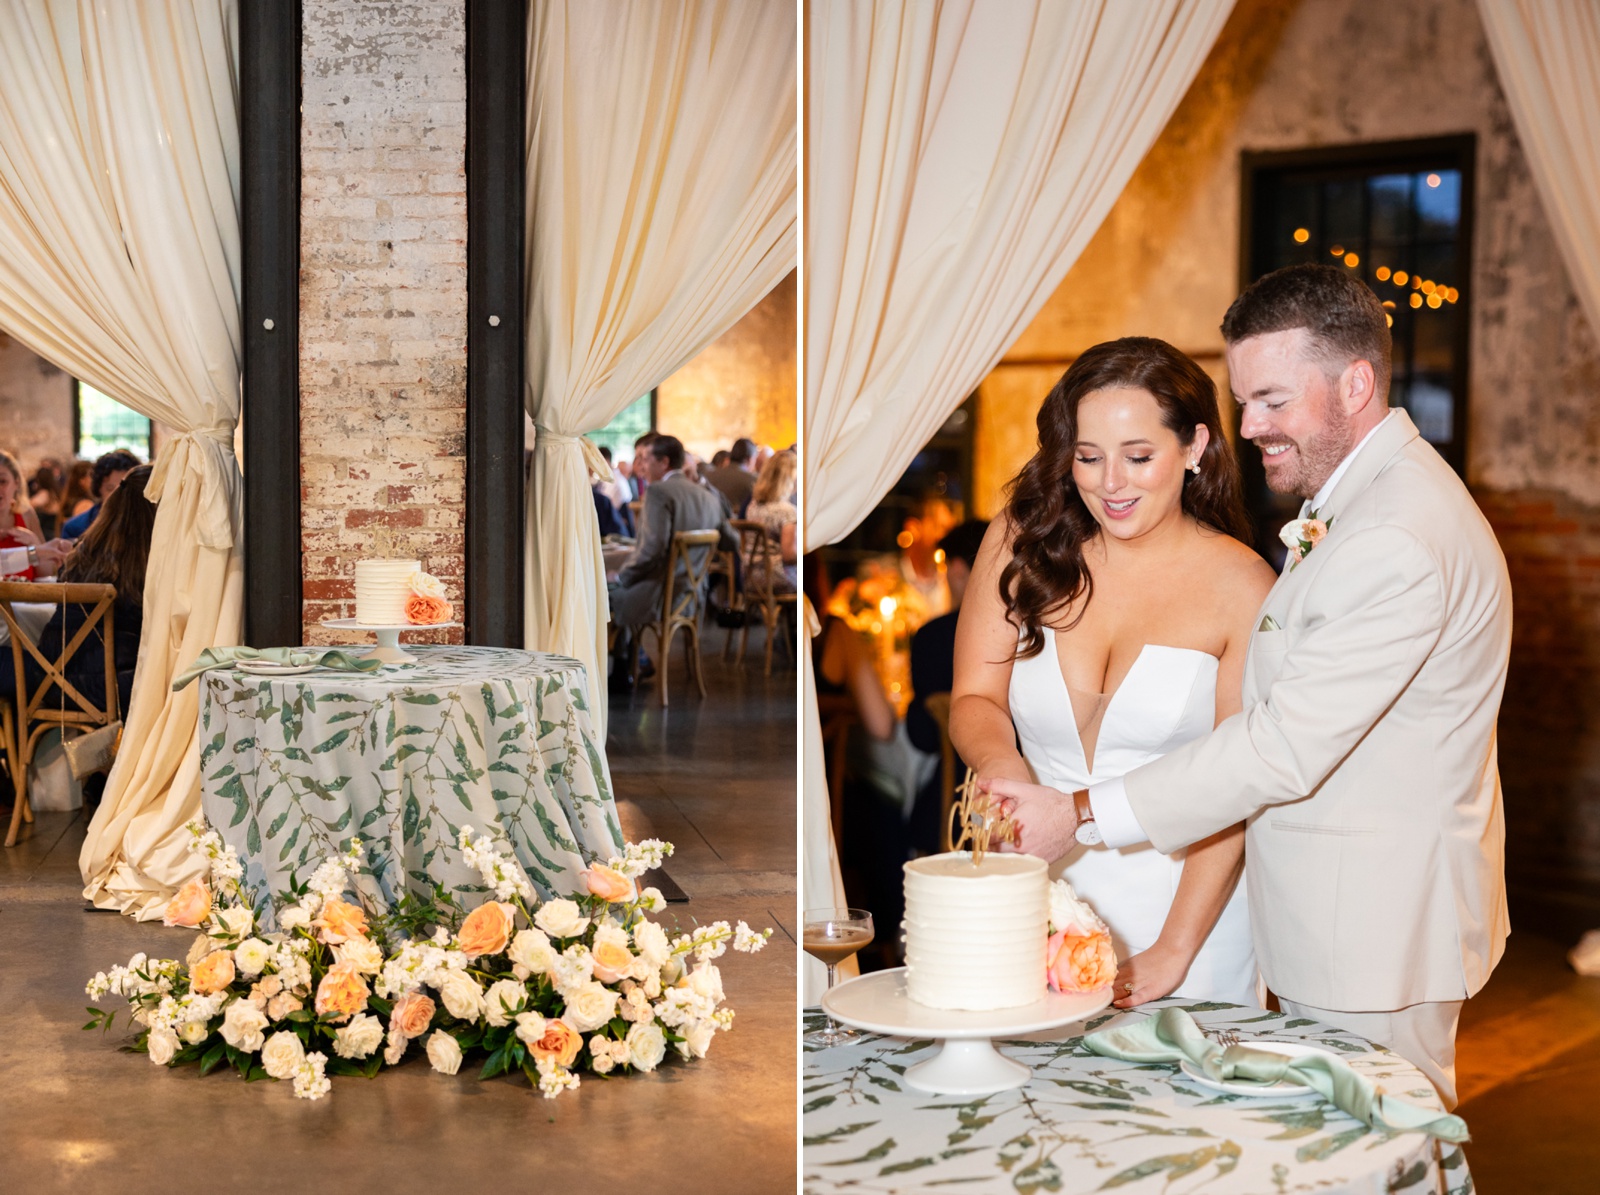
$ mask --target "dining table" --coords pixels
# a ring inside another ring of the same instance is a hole
[[[1293,1097],[1230,1094],[1207,1088],[1168,1063],[1127,1063],[1093,1053],[1083,1045],[1084,1035],[1171,1007],[1185,1008],[1208,1035],[1237,1032],[1242,1044],[1281,1042],[1330,1052],[1389,1093],[1431,1109],[1441,1108],[1436,1090],[1414,1065],[1353,1033],[1277,1011],[1171,997],[1127,1011],[1110,1009],[1065,1028],[995,1040],[993,1044],[1033,1072],[1025,1085],[987,1096],[936,1095],[914,1089],[905,1082],[906,1070],[935,1053],[935,1042],[867,1033],[834,1047],[805,1046],[803,1057],[803,1186],[807,1195],[853,1192],[880,1195],[933,1191],[1041,1193],[1124,1192],[1158,1195],[1283,1195],[1300,1192],[1388,1195],[1468,1195],[1473,1184],[1462,1148],[1419,1132],[1370,1127],[1312,1094]],[[821,1010],[807,1009],[805,1030],[822,1026]]]
[[[37,643],[39,635],[58,609],[56,604],[47,602],[13,602],[12,610],[19,626],[29,637]],[[0,617],[0,645],[10,644],[10,627],[4,619]]]
[[[406,891],[428,894],[436,884],[465,898],[482,894],[480,876],[464,860],[457,841],[463,826],[512,848],[542,900],[581,893],[583,869],[621,853],[623,843],[603,741],[588,706],[584,666],[560,655],[494,647],[417,645],[414,661],[362,673],[315,666],[266,676],[260,663],[214,668],[203,676],[197,734],[205,819],[240,855],[251,900],[272,919],[267,899],[305,881],[322,861],[360,839],[363,858],[359,883],[387,905]]]

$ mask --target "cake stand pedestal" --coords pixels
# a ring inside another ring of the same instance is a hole
[[[913,1089],[934,1094],[985,1095],[1025,1085],[1032,1070],[995,1050],[991,1039],[1048,1030],[1086,1019],[1109,1005],[1113,995],[1110,986],[1088,993],[1047,993],[1041,1000],[1025,1006],[981,1012],[932,1008],[912,1001],[905,991],[905,967],[867,974],[840,984],[825,993],[821,1006],[835,1019],[862,1030],[898,1037],[931,1037],[942,1044],[937,1055],[906,1070],[903,1081]]]
[[[430,624],[383,625],[362,623],[354,619],[324,619],[321,624],[329,629],[376,633],[377,646],[366,653],[367,657],[379,660],[386,664],[399,664],[415,662],[417,658],[404,650],[399,643],[399,635],[403,632],[430,631],[461,626],[459,622],[452,621]]]

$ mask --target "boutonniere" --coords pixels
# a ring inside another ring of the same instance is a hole
[[[1280,539],[1289,550],[1291,571],[1328,534],[1333,518],[1323,520],[1317,516],[1317,512],[1312,510],[1307,518],[1294,520],[1286,524],[1280,531]]]

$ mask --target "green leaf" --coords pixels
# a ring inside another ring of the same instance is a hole
[[[348,728],[336,732],[326,740],[313,748],[311,753],[316,754],[325,753],[342,745],[349,737],[352,732]]]
[[[1366,1135],[1369,1131],[1365,1125],[1358,1125],[1350,1129],[1325,1137],[1319,1138],[1300,1147],[1296,1152],[1296,1160],[1302,1163],[1324,1160]]]
[[[508,1060],[508,1053],[505,1047],[501,1046],[490,1054],[478,1076],[480,1080],[493,1078],[509,1069]]]
[[[200,1074],[204,1076],[216,1068],[224,1059],[226,1043],[219,1041],[204,1053],[200,1065]]]
[[[860,1122],[835,1128],[826,1132],[812,1136],[808,1136],[803,1139],[803,1145],[807,1147],[829,1144],[849,1136],[863,1129],[875,1126],[880,1122],[875,1120],[870,1122]]]
[[[859,1157],[823,1163],[828,1166],[842,1166],[868,1163],[878,1161],[888,1156],[898,1144],[891,1136]]]
[[[1050,1158],[1042,1158],[1021,1169],[1013,1180],[1013,1184],[1016,1190],[1023,1195],[1042,1190],[1055,1192],[1061,1190],[1062,1176],[1059,1168]]]
[[[879,1177],[897,1173],[901,1173],[929,1166],[934,1164],[934,1159],[930,1157],[921,1157],[908,1161],[891,1164],[880,1169]]]
[[[803,1114],[808,1114],[831,1105],[836,1102],[836,1096],[831,1094],[820,1097],[805,1104],[802,1109]]]
[[[268,828],[266,837],[270,839],[275,838],[286,823],[294,807],[290,806],[285,808],[273,821]]]
[[[402,835],[405,842],[412,842],[416,840],[421,814],[420,806],[414,794],[408,794],[405,803],[403,817]]]
[[[252,817],[247,828],[246,841],[247,854],[256,855],[261,852],[261,837],[257,820]]]
[[[442,699],[439,695],[430,693],[416,693],[408,692],[401,694],[401,700],[411,704],[432,706],[440,704]]]

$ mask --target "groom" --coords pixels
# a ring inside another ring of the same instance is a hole
[[[1166,854],[1247,820],[1247,880],[1256,951],[1264,978],[1287,1012],[1342,1027],[1389,1047],[1428,1074],[1449,1109],[1455,1105],[1455,1032],[1463,1001],[1481,988],[1502,953],[1508,925],[1503,875],[1503,813],[1496,752],[1496,718],[1505,681],[1511,630],[1510,583],[1499,546],[1464,485],[1400,410],[1387,408],[1391,342],[1383,307],[1369,288],[1336,267],[1301,264],[1262,277],[1236,299],[1221,325],[1242,434],[1261,449],[1269,486],[1307,499],[1288,564],[1261,609],[1246,664],[1242,711],[1205,736],[1125,776],[1067,796],[1049,788],[995,779],[991,791],[1007,799],[1023,830],[1019,850],[1058,859],[1079,839],[1121,847],[1149,841]]]

